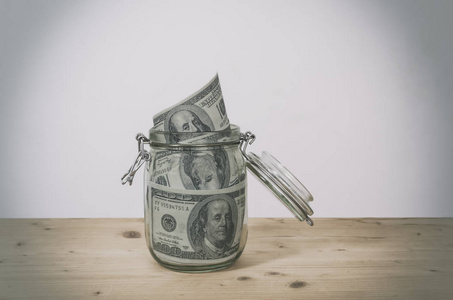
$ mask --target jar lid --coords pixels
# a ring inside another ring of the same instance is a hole
[[[303,184],[285,167],[275,158],[267,152],[263,151],[261,156],[257,155],[253,152],[245,153],[246,146],[241,148],[246,160],[247,168],[266,186],[270,189],[273,193],[294,215],[299,221],[306,221],[311,227],[314,224],[310,216],[314,213],[308,203],[313,201],[313,197]],[[254,139],[253,135],[248,138],[246,133],[245,143],[251,144]]]

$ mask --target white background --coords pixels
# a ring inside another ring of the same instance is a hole
[[[230,121],[257,134],[257,142],[248,148],[256,153],[266,149],[293,171],[314,195],[314,217],[453,217],[453,136],[453,58],[453,1],[441,1],[8,1],[0,0],[0,129],[1,136],[0,217],[143,217],[142,172],[132,187],[120,185],[120,178],[129,167],[136,155],[135,133],[149,131],[154,114],[184,98],[204,85],[218,72]],[[249,217],[291,217],[290,213],[254,178],[249,176]]]

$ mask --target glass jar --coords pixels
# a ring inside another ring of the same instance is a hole
[[[122,178],[122,183],[132,184],[133,177],[142,164],[145,164],[144,186],[145,234],[148,247],[154,259],[163,266],[172,270],[186,272],[207,272],[227,268],[239,258],[244,249],[247,238],[247,167],[300,221],[304,220],[310,225],[314,224],[308,216],[313,213],[307,202],[314,200],[306,188],[284,167],[272,156],[265,151],[261,156],[246,152],[247,145],[253,143],[255,137],[251,132],[241,133],[239,126],[231,125],[229,129],[219,132],[205,132],[185,133],[158,131],[152,128],[149,132],[149,139],[141,134],[137,134],[139,153],[133,165]],[[150,148],[149,152],[144,149],[144,144],[149,144]]]
[[[155,260],[165,267],[178,271],[195,272],[212,271],[226,268],[239,258],[245,246],[248,232],[247,227],[246,167],[239,146],[241,134],[238,126],[231,126],[230,130],[220,132],[178,133],[149,130],[150,158],[145,164],[145,233],[148,247]]]

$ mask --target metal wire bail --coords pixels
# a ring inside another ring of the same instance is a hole
[[[136,172],[140,169],[144,162],[150,160],[151,157],[149,152],[147,152],[144,148],[144,144],[149,144],[149,139],[148,139],[141,133],[136,134],[136,139],[138,143],[138,154],[135,160],[132,165],[129,169],[127,173],[126,173],[122,176],[121,181],[122,185],[126,184],[128,181],[131,186]]]
[[[244,134],[245,133],[241,133],[240,139],[240,143],[239,147],[241,152],[245,159],[248,159],[248,156],[246,152],[247,147],[250,143],[250,145],[255,141],[256,137],[252,132],[248,131]]]

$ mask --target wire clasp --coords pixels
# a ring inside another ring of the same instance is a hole
[[[245,133],[241,133],[239,147],[241,152],[244,157],[244,158],[248,160],[248,156],[246,152],[247,146],[253,144],[254,140],[255,142],[256,137],[252,132],[248,131]]]
[[[149,139],[148,139],[141,133],[136,134],[136,139],[138,143],[138,154],[134,162],[130,168],[127,173],[126,173],[122,176],[121,181],[122,185],[126,184],[128,181],[131,186],[136,172],[138,171],[145,161],[149,161],[151,157],[150,153],[144,149],[144,145],[149,143]]]

